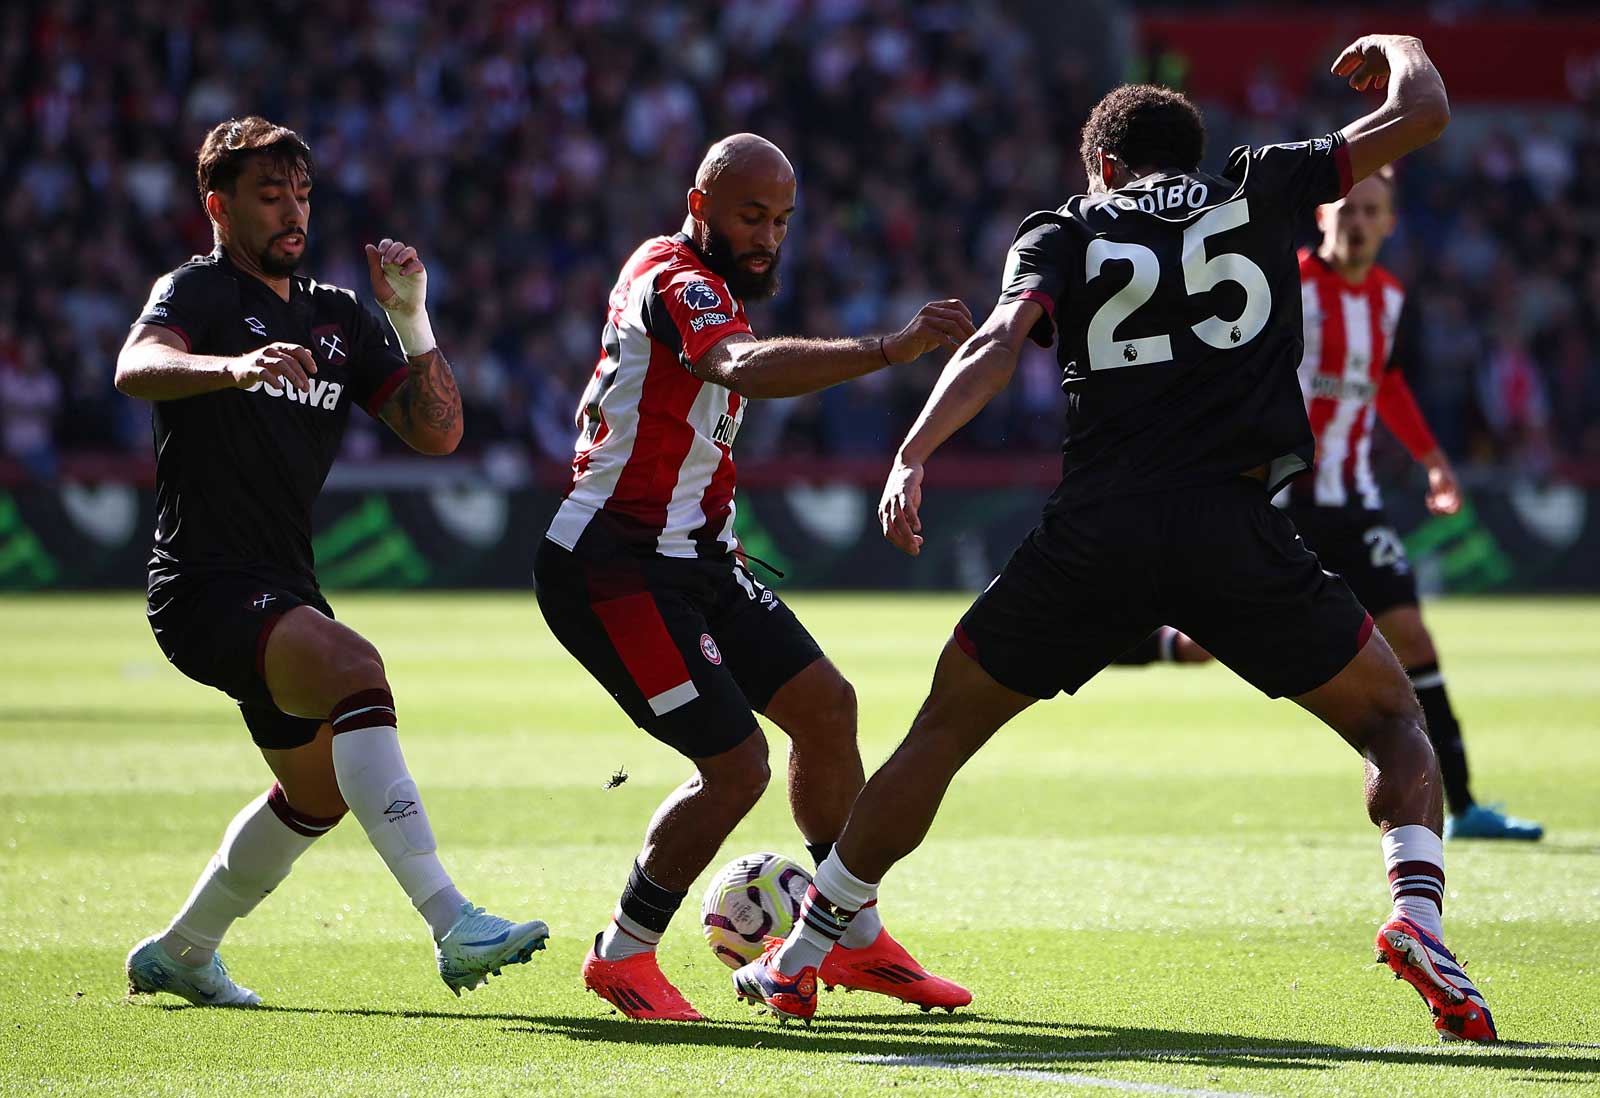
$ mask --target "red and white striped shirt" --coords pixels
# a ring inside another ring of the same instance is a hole
[[[629,258],[610,296],[600,358],[578,412],[578,432],[571,484],[546,536],[571,551],[601,515],[608,537],[671,558],[718,556],[737,549],[733,531],[735,471],[731,450],[746,404],[735,391],[696,378],[689,366],[728,335],[751,332],[742,302],[734,299],[725,281],[711,271],[685,235],[649,239]]]
[[[1312,251],[1302,249],[1299,260],[1305,340],[1299,378],[1317,448],[1313,472],[1292,484],[1289,497],[1292,503],[1339,507],[1354,505],[1376,511],[1383,503],[1371,466],[1370,453],[1375,416],[1381,419],[1417,459],[1437,446],[1400,371],[1390,360],[1405,296],[1399,280],[1375,264],[1360,284],[1351,284]]]

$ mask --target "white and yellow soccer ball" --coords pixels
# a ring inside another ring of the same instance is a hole
[[[726,864],[711,881],[702,903],[702,928],[712,951],[732,969],[756,959],[761,953],[765,937],[786,937],[793,927],[812,877],[805,869],[782,855],[763,851],[742,856]]]

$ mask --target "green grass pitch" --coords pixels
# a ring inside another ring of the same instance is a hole
[[[1447,934],[1493,1006],[1506,1044],[1493,1049],[1439,1045],[1416,994],[1373,965],[1372,933],[1388,905],[1378,845],[1361,805],[1359,760],[1292,704],[1267,702],[1222,668],[1109,671],[1076,697],[1038,706],[999,735],[959,778],[928,841],[883,887],[886,921],[926,964],[975,990],[971,1009],[933,1017],[871,995],[826,995],[815,1027],[782,1029],[738,1004],[696,926],[697,890],[662,946],[663,967],[711,1020],[703,1024],[628,1023],[579,986],[578,967],[592,935],[604,924],[652,808],[688,768],[634,728],[549,636],[528,593],[347,596],[335,606],[384,651],[400,707],[402,735],[449,865],[467,895],[502,914],[545,918],[554,932],[548,952],[459,1001],[438,980],[425,930],[351,819],[322,841],[224,947],[232,972],[270,1005],[254,1012],[205,1011],[124,996],[123,957],[133,941],[166,925],[237,808],[267,784],[267,772],[226,698],[185,680],[158,655],[136,596],[5,598],[0,611],[0,1092],[44,1095],[329,1095],[896,1094],[1571,1095],[1600,1093],[1600,867],[1600,601],[1444,601],[1428,608],[1465,731],[1479,795],[1546,822],[1548,839],[1533,846],[1450,844]],[[798,595],[791,601],[859,691],[868,770],[894,746],[922,698],[937,651],[964,598]],[[804,852],[776,785],[723,850]],[[620,766],[631,780],[602,789]]]

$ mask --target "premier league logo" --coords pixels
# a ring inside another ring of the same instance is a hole
[[[683,300],[688,307],[697,311],[703,311],[718,308],[722,303],[720,296],[714,289],[704,282],[695,282],[685,287],[683,294]]]

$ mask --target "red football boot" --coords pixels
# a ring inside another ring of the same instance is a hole
[[[606,961],[598,957],[599,936],[586,957],[581,970],[585,987],[611,1003],[629,1019],[699,1021],[704,1019],[661,972],[654,951],[643,953],[618,961]]]
[[[1486,1043],[1497,1041],[1497,1031],[1491,1014],[1481,994],[1467,977],[1462,966],[1444,944],[1408,918],[1394,917],[1381,927],[1376,938],[1379,961],[1386,963],[1398,979],[1403,979],[1415,988],[1430,1008],[1439,1037],[1444,1040],[1465,1040]]]
[[[918,1006],[925,1012],[939,1007],[951,1012],[972,1002],[972,994],[959,984],[930,973],[918,962],[884,929],[870,945],[857,949],[850,949],[835,945],[823,962],[818,975],[826,987],[875,992]]]

